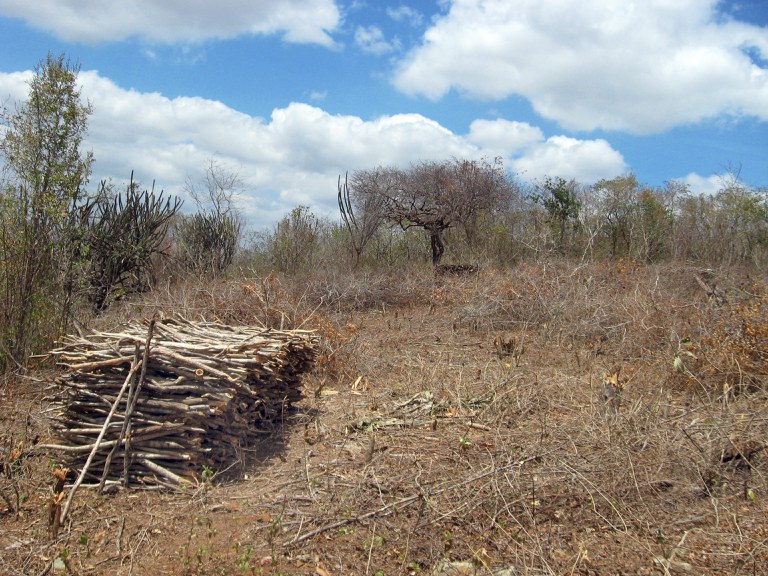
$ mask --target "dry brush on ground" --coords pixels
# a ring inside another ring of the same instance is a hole
[[[738,270],[704,270],[688,264],[645,266],[629,261],[579,266],[555,261],[455,277],[400,273],[395,283],[380,275],[306,279],[299,283],[276,277],[203,284],[140,303],[143,316],[164,309],[235,323],[264,322],[283,328],[317,328],[321,336],[317,367],[303,380],[304,399],[268,439],[248,447],[248,465],[237,479],[203,481],[180,493],[123,491],[103,497],[86,490],[77,495],[70,518],[55,539],[48,532],[44,509],[52,483],[50,454],[35,447],[49,432],[42,372],[3,387],[2,516],[0,572],[12,574],[41,573],[65,554],[70,571],[80,574],[593,574],[758,574],[768,563],[768,489],[765,444],[768,433],[767,281]]]

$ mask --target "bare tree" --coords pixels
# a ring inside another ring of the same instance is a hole
[[[347,173],[343,185],[340,176],[337,184],[338,192],[338,203],[341,217],[350,235],[350,243],[353,254],[355,268],[359,265],[369,242],[374,236],[383,221],[383,197],[379,195],[369,194],[370,195],[350,193],[349,179]],[[378,173],[374,171],[354,174],[352,190],[356,191],[364,190],[369,187],[364,180],[368,177],[376,178]]]
[[[219,218],[237,213],[235,202],[236,197],[243,187],[243,182],[238,172],[230,169],[214,159],[209,159],[203,178],[199,181],[195,181],[190,177],[186,178],[184,190],[194,201],[199,211],[207,211]]]
[[[242,219],[235,206],[235,198],[242,188],[242,181],[238,173],[230,170],[218,163],[215,159],[211,159],[201,181],[197,182],[188,177],[186,181],[185,190],[197,206],[197,212],[181,220],[176,231],[179,251],[183,262],[188,269],[197,272],[207,271],[216,275],[224,271],[232,263],[241,239],[242,229]]]
[[[478,162],[455,159],[441,162],[425,161],[414,165],[407,170],[392,168],[378,168],[372,171],[357,172],[354,176],[355,191],[364,196],[375,198],[383,208],[385,218],[404,229],[423,228],[429,234],[433,265],[439,265],[445,251],[444,235],[447,229],[459,226],[469,228],[483,211],[496,210],[510,194],[512,187],[500,160]]]

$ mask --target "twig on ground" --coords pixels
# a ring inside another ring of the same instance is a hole
[[[333,523],[325,525],[304,534],[296,536],[291,540],[283,543],[286,548],[323,533],[348,524],[365,520],[372,517],[387,515],[396,509],[400,510],[426,497],[430,498],[467,485],[502,471],[521,466],[529,462],[537,460],[557,449],[553,450],[511,463],[501,467],[496,467],[459,482],[431,491],[426,495],[421,491],[385,505],[377,509],[358,516],[343,519]]]

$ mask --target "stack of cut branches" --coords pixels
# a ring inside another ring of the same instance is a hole
[[[81,471],[81,477],[99,484],[179,485],[199,479],[204,470],[221,471],[240,459],[243,448],[271,430],[295,400],[300,399],[299,377],[312,366],[317,338],[311,331],[298,330],[282,331],[172,319],[129,325],[119,332],[98,332],[86,337],[67,337],[60,347],[50,352],[68,372],[58,378],[60,409],[56,424],[62,443],[47,446],[69,454],[71,467]]]

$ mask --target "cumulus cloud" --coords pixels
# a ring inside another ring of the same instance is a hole
[[[512,168],[526,180],[540,179],[546,176],[558,176],[568,179],[575,179],[584,183],[592,183],[602,178],[617,176],[627,171],[627,166],[621,154],[612,148],[609,143],[602,139],[590,140],[580,140],[564,136],[553,136],[530,147],[524,156],[513,159]]]
[[[267,120],[241,113],[216,101],[193,97],[170,98],[158,93],[144,93],[123,88],[93,71],[82,71],[79,76],[83,95],[93,106],[85,148],[93,151],[95,160],[92,182],[110,178],[118,182],[127,180],[132,170],[136,170],[136,179],[148,184],[153,180],[169,193],[181,194],[186,177],[201,175],[209,159],[213,158],[239,173],[249,191],[248,200],[241,207],[254,225],[271,223],[298,204],[310,205],[321,213],[335,213],[337,176],[345,172],[380,165],[406,165],[417,159],[443,159],[449,157],[481,157],[478,148],[436,122],[418,114],[401,114],[366,120],[350,115],[333,115],[317,107],[303,103],[292,103],[274,110]],[[0,74],[0,95],[9,95],[11,101],[25,98],[31,73]]]
[[[130,2],[119,0],[49,0],[45,2],[31,2],[27,0],[0,0],[0,14],[23,19],[31,26],[48,31],[65,41],[91,43],[113,42],[135,37],[155,43],[198,42],[213,38],[231,38],[246,34],[267,34],[282,33],[287,41],[301,43],[315,43],[328,46],[334,45],[330,35],[340,23],[340,14],[334,0],[221,0],[214,2],[199,0],[134,0]]]
[[[110,178],[123,183],[134,169],[136,179],[149,186],[152,180],[169,193],[181,195],[186,177],[199,178],[211,158],[240,175],[246,188],[240,207],[253,226],[269,225],[299,204],[310,206],[320,214],[336,215],[336,179],[342,173],[382,165],[406,166],[419,160],[443,160],[452,157],[474,159],[503,156],[509,166],[527,179],[553,174],[586,181],[615,176],[626,169],[620,154],[602,140],[579,140],[557,136],[546,139],[540,129],[529,124],[504,120],[475,120],[466,135],[457,134],[421,114],[397,114],[365,119],[352,115],[336,115],[309,104],[296,102],[274,109],[268,119],[247,115],[216,101],[194,97],[169,98],[159,93],[145,93],[123,88],[94,71],[84,71],[79,74],[83,95],[93,106],[85,148],[93,151],[95,159],[93,181]],[[26,96],[31,72],[0,74],[0,93],[20,101]]]
[[[381,29],[374,25],[365,27],[361,26],[357,27],[355,33],[355,43],[364,51],[376,55],[380,55],[389,53],[399,49],[399,41],[395,38],[392,42],[386,39]]]
[[[5,106],[25,100],[29,90],[29,82],[34,78],[34,73],[30,70],[26,71],[12,72],[8,73],[0,72],[0,102]]]
[[[511,156],[518,152],[544,140],[544,134],[540,129],[525,122],[510,121],[501,119],[495,121],[480,119],[471,123],[468,139],[480,146],[489,150],[498,151],[500,155]]]
[[[393,77],[394,85],[403,92],[438,100],[452,88],[469,97],[498,101],[517,94],[529,99],[538,113],[570,130],[610,129],[647,134],[725,114],[750,115],[768,121],[768,29],[735,21],[718,13],[719,0],[646,0],[642,2],[627,0],[602,1],[541,0],[453,0],[448,13],[436,19],[426,32],[422,44],[408,53],[398,66]]]
[[[605,140],[581,140],[560,135],[546,138],[541,129],[524,122],[509,121],[504,119],[490,120],[481,120],[472,121],[467,139],[482,149],[490,156],[502,156],[508,166],[523,180],[534,180],[549,176],[558,176],[568,179],[575,179],[584,183],[592,183],[602,178],[609,178],[626,172],[628,167],[622,155],[611,147]]]
[[[692,193],[697,194],[702,194],[713,195],[723,188],[723,178],[719,175],[711,175],[706,177],[696,173],[690,173],[679,180],[687,185]]]

